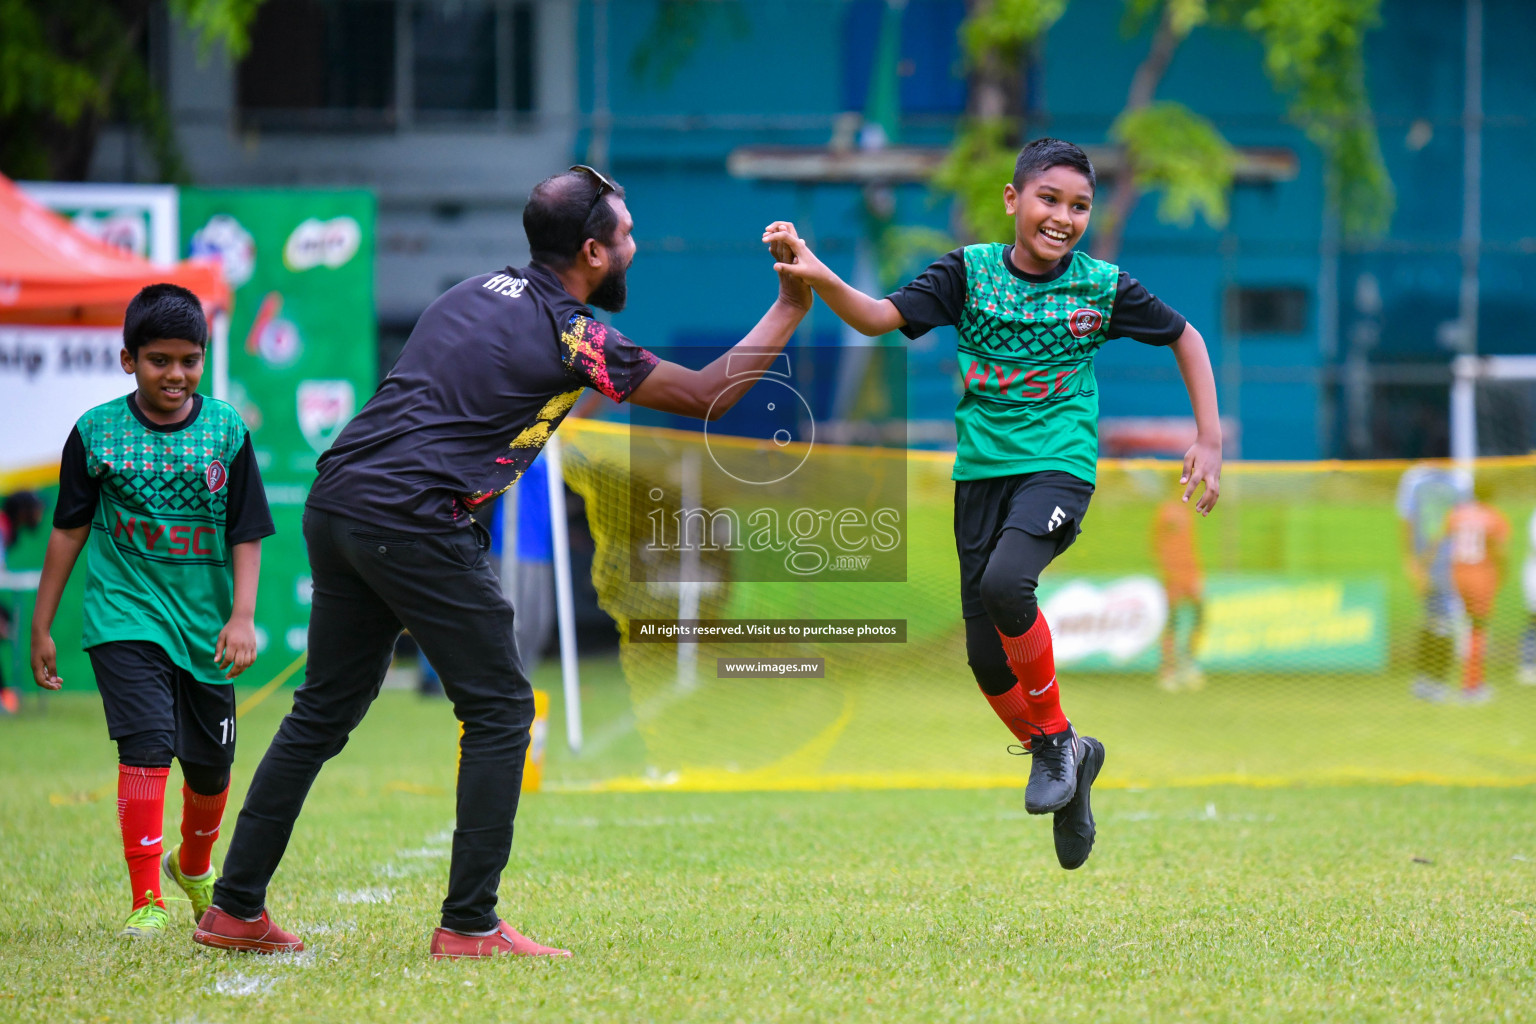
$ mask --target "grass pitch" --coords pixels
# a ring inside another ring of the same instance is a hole
[[[315,786],[271,895],[273,914],[306,937],[308,952],[281,958],[226,956],[192,946],[186,906],[174,904],[172,932],[159,944],[124,944],[113,937],[127,911],[127,890],[112,806],[113,755],[94,696],[60,695],[41,713],[0,724],[0,1021],[231,1022],[235,1021],[674,1020],[1446,1021],[1536,1020],[1536,789],[1409,786],[1111,788],[1096,796],[1101,843],[1086,868],[1069,875],[1055,866],[1047,821],[1026,816],[1018,790],[707,794],[537,793],[525,798],[512,859],[501,885],[501,912],[528,935],[575,949],[573,961],[431,964],[425,953],[446,878],[455,728],[447,705],[389,691]],[[595,666],[588,735],[612,736],[599,756],[622,768],[644,756],[622,727],[623,699]],[[243,719],[233,807],[288,702],[279,694]],[[551,730],[551,774],[563,776],[558,714]]]

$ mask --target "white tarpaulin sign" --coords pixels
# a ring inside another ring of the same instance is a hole
[[[121,327],[45,327],[0,325],[0,471],[55,464],[72,427],[85,410],[133,390],[134,379],[122,371],[118,355],[123,345]]]
[[[1163,586],[1152,577],[1136,576],[1104,581],[1071,579],[1059,585],[1041,588],[1041,609],[1051,629],[1056,664],[1095,669],[1145,669],[1149,657],[1155,667],[1155,646],[1168,619],[1168,602]]]

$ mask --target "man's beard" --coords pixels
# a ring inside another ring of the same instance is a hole
[[[627,287],[626,276],[628,268],[628,263],[622,267],[613,267],[588,297],[588,302],[592,305],[609,312],[617,313],[623,310],[627,300]]]

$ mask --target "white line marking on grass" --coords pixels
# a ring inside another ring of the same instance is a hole
[[[614,743],[637,731],[638,722],[642,719],[651,720],[672,705],[693,695],[696,691],[677,685],[654,696],[632,710],[623,711],[616,719],[601,728],[595,729],[583,744],[582,754],[585,758],[601,753]]]
[[[344,904],[369,904],[388,903],[392,902],[394,890],[388,887],[370,887],[362,889],[337,893],[337,902]]]
[[[427,873],[431,870],[431,865],[425,861],[414,861],[409,864],[389,863],[382,865],[377,869],[377,873],[381,878],[398,879],[412,878]]]
[[[344,934],[355,930],[356,924],[352,921],[339,921],[341,922],[327,923],[305,924],[301,922],[297,928],[299,934],[305,936]]]
[[[273,954],[264,958],[264,965],[277,968],[300,969],[306,969],[316,965],[315,950],[307,949],[302,951]]]
[[[271,990],[275,983],[274,979],[248,975],[239,972],[216,979],[213,989],[215,994],[236,997],[242,997],[263,994]]]
[[[601,753],[614,743],[636,731],[636,717],[630,712],[626,711],[611,723],[596,731],[583,745],[583,755],[592,756]]]
[[[430,859],[447,857],[451,852],[447,849],[440,847],[422,847],[417,849],[403,850],[396,850],[396,857],[406,859]]]
[[[594,828],[601,827],[638,828],[673,827],[691,825],[710,825],[715,823],[714,816],[693,814],[685,816],[620,819],[605,821],[596,817],[558,818],[552,819],[548,824],[558,827]]]

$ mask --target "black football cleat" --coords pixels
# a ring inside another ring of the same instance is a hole
[[[1065,730],[1050,734],[1038,733],[1032,737],[1029,748],[1032,764],[1025,794],[1026,811],[1031,814],[1045,814],[1060,810],[1071,801],[1077,788],[1078,762],[1083,749],[1074,730],[1069,724]]]
[[[1074,870],[1086,862],[1093,848],[1095,837],[1095,823],[1090,804],[1091,788],[1105,761],[1105,746],[1092,736],[1079,739],[1080,759],[1076,792],[1071,800],[1054,815],[1053,834],[1055,849],[1060,865],[1066,870]]]

